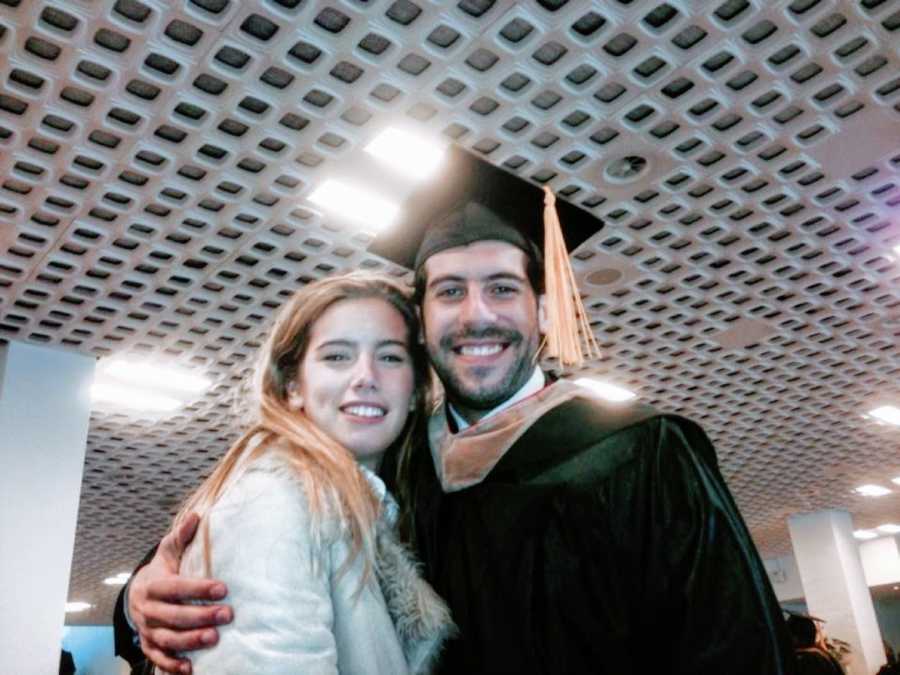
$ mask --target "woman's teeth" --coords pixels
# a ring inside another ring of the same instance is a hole
[[[362,417],[381,417],[385,415],[385,411],[383,409],[373,406],[353,405],[355,406],[349,406],[344,409],[346,413]]]
[[[498,353],[503,349],[502,345],[496,344],[494,345],[467,345],[459,348],[459,354],[466,356],[490,356]]]

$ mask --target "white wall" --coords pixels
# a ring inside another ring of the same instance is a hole
[[[867,585],[870,587],[892,583],[900,583],[900,540],[896,537],[879,537],[881,538],[863,542],[859,546],[859,552]],[[764,563],[777,598],[781,602],[803,598],[805,595],[796,562],[793,555],[787,555],[782,557],[766,559]]]
[[[778,558],[766,559],[764,563],[777,598],[781,602],[803,598],[805,595],[794,555],[789,555]]]
[[[877,539],[863,542],[860,546],[860,554],[867,583],[869,587],[900,582],[900,550],[898,550],[898,537],[882,537]]]

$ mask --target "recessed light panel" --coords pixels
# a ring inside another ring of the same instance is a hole
[[[127,572],[122,572],[117,575],[105,578],[103,581],[104,584],[114,586],[118,586],[125,585],[130,578],[131,574]]]
[[[399,206],[370,191],[335,180],[326,180],[310,194],[309,201],[338,216],[362,226],[371,231],[378,231],[393,223],[399,213]]]
[[[419,134],[412,133],[405,130],[391,127],[383,131],[366,146],[365,150],[396,171],[413,180],[423,180],[433,175],[441,165],[446,150],[445,146]]]
[[[167,367],[147,362],[141,362],[122,359],[111,359],[98,365],[98,372],[122,382],[129,382],[135,386],[168,391],[183,392],[187,394],[198,394],[207,390],[211,383],[209,379],[194,373],[182,369]]]
[[[871,410],[868,414],[869,416],[892,425],[900,426],[900,408],[893,406],[885,405]]]
[[[580,378],[573,381],[578,385],[586,388],[599,397],[612,402],[624,402],[635,398],[636,394],[628,390],[613,384],[590,378]]]
[[[73,601],[65,603],[65,613],[75,613],[83,611],[90,609],[93,605],[89,603],[80,601]]]
[[[145,391],[135,387],[104,382],[95,382],[91,390],[92,398],[95,402],[114,405],[120,407],[148,412],[168,412],[176,409],[183,405],[181,401],[173,397]]]
[[[868,497],[880,497],[891,493],[891,490],[879,485],[871,484],[866,484],[853,489],[857,494]]]
[[[94,401],[106,407],[117,407],[151,413],[170,412],[182,406],[207,390],[211,384],[210,380],[195,372],[162,364],[113,357],[102,361],[98,364],[91,392]]]

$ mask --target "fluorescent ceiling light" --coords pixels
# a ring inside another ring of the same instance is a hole
[[[114,576],[105,578],[103,581],[104,584],[109,585],[116,586],[125,585],[128,581],[131,575],[130,573],[126,572],[122,572]]]
[[[205,391],[212,385],[208,378],[186,369],[145,361],[130,360],[125,358],[112,357],[99,362],[91,394],[94,401],[130,409],[142,410],[148,412],[169,412],[182,406]]]
[[[879,526],[878,525],[876,529],[880,532],[887,534],[895,534],[900,533],[900,525],[895,524],[891,523],[887,523]]]
[[[878,533],[872,530],[866,530],[862,529],[854,531],[853,536],[860,540],[868,540],[873,539],[878,537]]]
[[[309,195],[309,201],[348,220],[377,231],[383,229],[394,221],[398,214],[399,208],[396,204],[385,199],[372,192],[334,180],[326,180]]]
[[[589,378],[578,378],[573,383],[588,389],[596,395],[606,400],[614,402],[622,402],[630,400],[636,397],[636,394],[624,388],[602,381]]]
[[[92,607],[90,603],[79,601],[74,601],[70,602],[66,602],[65,607],[65,612],[68,613],[80,612],[88,609]]]
[[[894,425],[900,426],[900,408],[889,406],[882,406],[869,411],[868,415],[884,422]]]
[[[892,482],[898,485],[900,485],[900,476],[899,476],[892,479]]]
[[[383,131],[365,147],[366,151],[408,178],[416,180],[423,180],[433,175],[441,164],[446,150],[445,146],[429,138],[397,128],[391,127]]]
[[[112,403],[122,407],[144,410],[150,412],[165,412],[174,410],[182,406],[183,402],[170,396],[144,391],[134,387],[103,382],[95,382],[91,390],[92,398],[95,402]]]
[[[202,393],[210,387],[211,383],[209,379],[183,369],[168,367],[157,364],[115,358],[101,362],[98,366],[98,371],[102,374],[128,384],[135,387],[143,387],[189,394],[195,394]]]
[[[891,493],[891,490],[888,489],[879,485],[871,484],[865,484],[854,489],[854,492],[863,496],[870,497],[880,497]]]

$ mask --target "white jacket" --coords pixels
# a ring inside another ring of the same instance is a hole
[[[394,536],[396,506],[380,479],[363,468],[375,494],[383,500],[382,516],[377,526],[377,575],[373,575],[356,598],[364,566],[362,554],[340,578],[337,574],[349,551],[349,535],[335,516],[323,516],[320,528],[312,528],[306,494],[294,471],[276,451],[268,450],[230,483],[208,515],[212,577],[227,583],[229,594],[226,600],[234,607],[234,622],[219,628],[220,639],[215,647],[190,653],[195,675],[264,673],[270,675],[296,674],[397,675],[428,672],[434,663],[442,642],[454,629],[445,605],[418,573],[416,563]],[[191,577],[203,577],[202,529],[182,559],[181,574]]]

